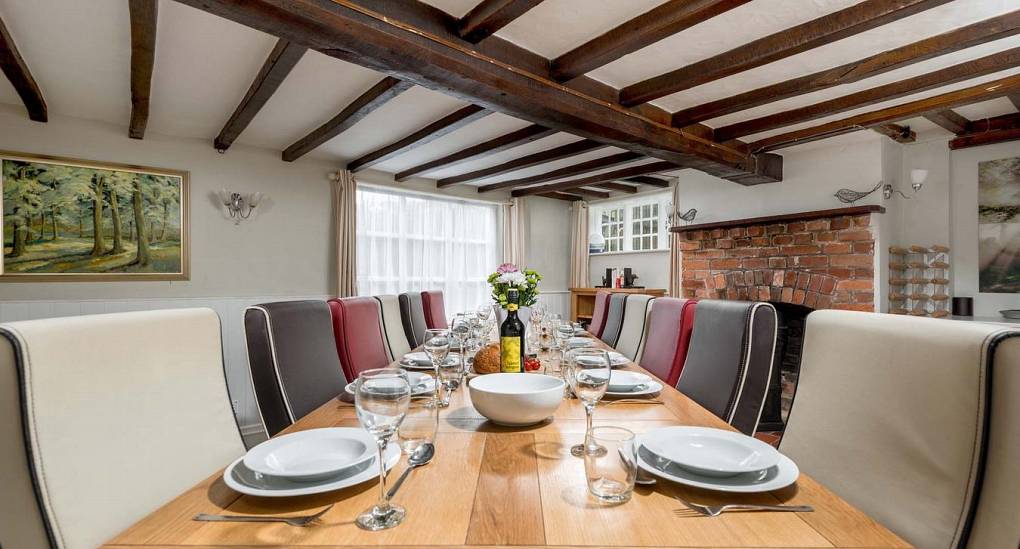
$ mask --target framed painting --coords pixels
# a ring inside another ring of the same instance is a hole
[[[0,152],[0,198],[3,207],[0,230],[3,246],[0,281],[48,282],[53,281],[188,280],[190,262],[189,207],[189,173],[182,171],[15,153]]]
[[[979,162],[978,167],[979,263],[979,291],[985,293],[1020,293],[1020,157]]]

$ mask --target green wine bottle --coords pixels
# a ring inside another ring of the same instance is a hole
[[[524,324],[518,319],[519,293],[517,289],[509,289],[507,293],[507,317],[500,327],[500,343],[501,347],[500,372],[505,373],[522,373],[524,357]]]

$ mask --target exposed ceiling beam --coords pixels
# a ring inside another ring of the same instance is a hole
[[[625,109],[592,91],[600,84],[562,86],[548,76],[548,61],[494,36],[474,46],[455,35],[456,22],[446,13],[413,0],[398,2],[374,2],[359,0],[177,0],[182,3],[223,16],[233,21],[280,36],[339,59],[371,68],[462,99],[540,125],[598,141],[744,183],[781,180],[781,157],[761,159],[731,145],[721,145],[698,135],[672,127],[642,110]]]
[[[20,97],[32,121],[47,122],[48,118],[47,107],[41,91],[1,18],[0,19],[0,67]]]
[[[588,139],[584,139],[571,143],[508,161],[491,167],[441,179],[437,181],[437,187],[441,188],[456,184],[479,180],[530,167],[567,158],[606,147],[607,145]]]
[[[629,177],[622,179],[622,181],[631,182],[653,186],[663,188],[669,187],[670,182],[667,180],[651,176],[635,176],[633,177]]]
[[[244,96],[214,141],[214,148],[221,152],[226,151],[250,123],[279,87],[308,49],[283,39],[279,39],[270,53]]]
[[[541,0],[483,0],[461,18],[458,28],[458,35],[469,42],[476,43],[490,36],[543,1]]]
[[[612,182],[602,182],[597,185],[597,188],[605,189],[622,192],[630,194],[638,193],[638,186],[624,183]]]
[[[788,98],[854,82],[935,57],[1020,33],[1020,10],[992,18],[874,55],[861,60],[714,101],[679,111],[673,114],[673,125],[680,127],[748,109]]]
[[[143,139],[148,121],[152,78],[154,62],[158,12],[158,0],[129,0],[129,11],[131,42],[131,52],[130,85],[132,106],[129,127],[129,138]]]
[[[1015,93],[1017,94],[1011,94],[1007,96],[1010,101],[1014,106],[1016,109],[1020,110],[1020,93]]]
[[[909,126],[903,126],[891,123],[877,126],[870,128],[876,132],[886,136],[899,143],[912,143],[916,141],[916,132],[912,130]]]
[[[356,171],[404,153],[435,140],[492,113],[490,111],[475,105],[468,105],[434,122],[395,142],[364,155],[348,163],[347,170]]]
[[[746,0],[671,0],[620,25],[552,60],[551,73],[557,80],[566,81],[591,71],[626,55],[750,1]]]
[[[945,3],[951,0],[868,0],[847,8],[762,38],[717,55],[623,88],[620,94],[620,102],[627,107],[646,102],[770,63],[875,28]]]
[[[591,160],[540,174],[490,184],[478,187],[478,192],[487,192],[501,189],[522,187],[528,185],[550,181],[602,169],[613,167],[632,162],[642,158],[640,154],[632,152],[624,152]]]
[[[418,165],[396,173],[394,177],[396,181],[402,181],[416,174],[427,172],[477,159],[535,141],[556,133],[556,131],[539,125],[531,125],[434,160]]]
[[[282,157],[284,161],[292,162],[340,134],[401,93],[412,87],[412,83],[389,76],[382,79],[356,99],[330,120],[303,138],[288,147],[283,153]]]
[[[669,162],[658,161],[604,173],[597,174],[581,178],[538,186],[515,189],[510,193],[515,197],[526,196],[545,192],[569,190],[588,185],[594,185],[604,182],[640,175],[677,170],[678,166]]]
[[[975,133],[992,131],[996,130],[1009,129],[1020,125],[1020,113],[1013,113],[1004,115],[982,119],[970,121],[968,125],[965,133]]]
[[[811,127],[784,133],[766,138],[750,144],[753,150],[774,150],[843,134],[917,116],[927,112],[956,107],[1005,96],[1020,89],[1020,75],[1014,75],[974,86],[903,104],[853,116]]]
[[[967,131],[949,142],[949,148],[955,150],[984,145],[1020,140],[1020,113],[1014,113],[973,122],[970,124]]]
[[[574,201],[583,200],[583,197],[579,195],[560,192],[551,192],[549,193],[541,193],[538,195],[546,198],[550,198],[568,201]]]
[[[589,188],[580,187],[572,189],[572,192],[584,196],[603,199],[611,197],[611,193],[606,191],[593,189]]]
[[[1005,68],[1020,65],[1020,47],[1018,47],[917,76],[825,101],[717,128],[714,135],[717,140],[722,141],[775,129],[805,121],[817,119],[853,109],[875,104],[1001,71]]]
[[[959,134],[966,131],[970,122],[968,119],[949,109],[929,112],[922,115],[924,118],[954,134]]]

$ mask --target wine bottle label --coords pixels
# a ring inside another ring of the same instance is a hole
[[[506,373],[520,373],[522,365],[521,340],[520,336],[513,336],[509,337],[501,337],[501,372]]]
[[[517,311],[519,307],[518,304],[514,303],[508,303],[507,305],[507,309],[510,313],[511,312]]]

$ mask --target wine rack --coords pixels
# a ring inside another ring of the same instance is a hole
[[[950,261],[949,248],[942,245],[925,246],[914,245],[907,247],[892,246],[889,250],[889,313],[941,318],[950,316],[949,273]]]

